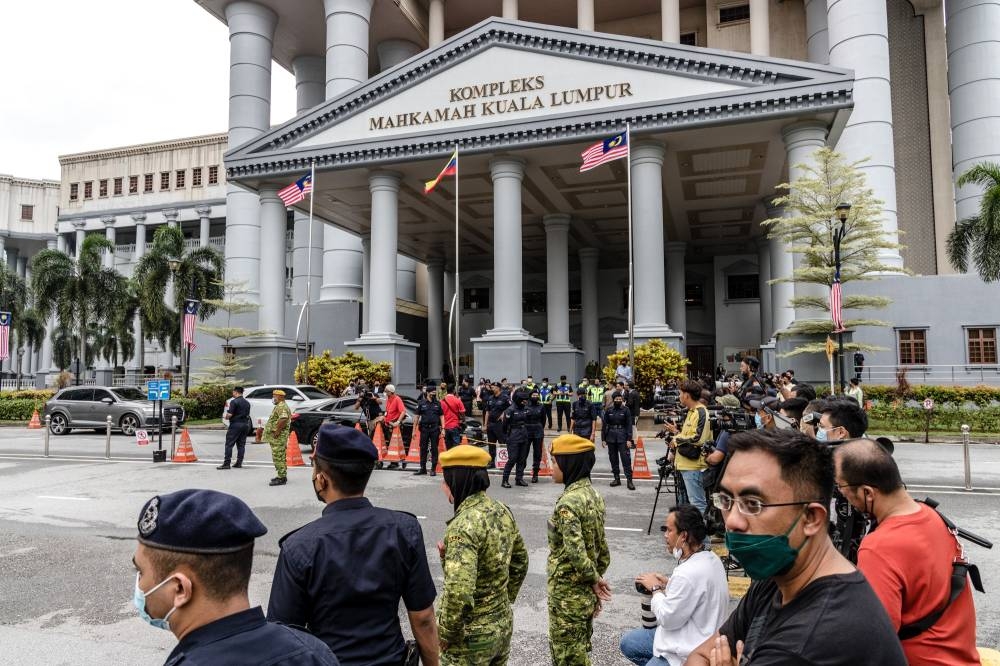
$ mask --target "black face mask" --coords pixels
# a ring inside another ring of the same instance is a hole
[[[326,504],[325,500],[321,494],[316,488],[315,479],[319,477],[317,475],[312,481],[313,488],[315,495],[317,499],[320,503]]]
[[[614,403],[616,407],[620,407],[623,406],[623,402],[619,400],[615,400]]]
[[[536,397],[532,397],[531,399],[531,403],[534,404],[538,404],[540,399]]]

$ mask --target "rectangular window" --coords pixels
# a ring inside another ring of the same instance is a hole
[[[720,25],[749,20],[750,18],[750,9],[749,4],[742,4],[740,5],[733,5],[719,8],[719,23]]]
[[[757,274],[747,275],[731,275],[727,276],[727,300],[738,300],[759,299],[759,280]]]
[[[175,189],[184,189],[185,185],[186,170],[180,169],[175,171]]]
[[[21,205],[21,220],[29,221],[33,220],[33,205]]]
[[[488,310],[490,306],[490,288],[467,288],[463,290],[463,310]]]
[[[78,200],[79,188],[79,183],[70,183],[70,189],[69,200],[74,201]]]
[[[685,307],[704,307],[704,284],[700,283],[685,283]]]
[[[522,312],[527,313],[541,313],[546,311],[546,291],[533,291],[531,292],[523,292],[522,297]]]
[[[997,328],[971,328],[967,329],[968,341],[968,362],[971,364],[997,364],[998,360],[997,353]]]
[[[192,169],[192,187],[198,187],[202,186],[202,167],[196,167]]]
[[[123,177],[115,177],[113,184],[113,196],[121,196],[123,193]]]
[[[144,179],[144,193],[149,193],[153,192],[153,174],[145,174]]]
[[[88,181],[84,183],[84,199],[91,199],[93,196],[93,181]]]
[[[689,32],[687,33],[682,33],[680,36],[680,42],[682,45],[697,46],[697,32]]]
[[[161,172],[160,177],[160,190],[162,191],[170,189],[170,171]]]
[[[926,336],[926,330],[898,330],[899,363],[902,365],[922,365],[927,363]]]
[[[219,166],[210,166],[208,172],[208,184],[211,185],[218,184]]]
[[[129,194],[138,194],[138,176],[129,176]]]
[[[103,198],[108,196],[108,179],[101,179],[99,182],[99,197]]]

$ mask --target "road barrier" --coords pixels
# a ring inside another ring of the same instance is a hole
[[[49,457],[50,433],[49,427],[51,418],[50,415],[46,415],[44,421],[44,457]]]
[[[970,426],[964,423],[961,427],[963,446],[963,454],[964,468],[965,490],[972,490],[971,470],[969,445],[970,441]]]
[[[171,418],[171,422],[172,426],[171,433],[170,459],[173,460],[176,454],[175,448],[176,440],[177,422],[177,418],[175,414]]]

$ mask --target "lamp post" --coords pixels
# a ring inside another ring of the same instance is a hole
[[[179,258],[173,257],[169,257],[167,262],[171,272],[172,288],[170,294],[176,302],[176,296],[175,291],[177,287],[176,275],[181,263]],[[182,377],[183,377],[184,367],[183,336],[183,307],[179,313],[179,323],[180,343],[179,347],[181,368]]]
[[[837,217],[840,223],[839,228],[834,230],[834,254],[836,274],[839,278],[841,270],[841,244],[846,233],[846,223],[851,208],[851,204],[842,202],[836,206],[835,211]],[[846,388],[844,360],[843,324],[837,332],[838,338],[838,360],[839,382],[841,393],[843,394]]]

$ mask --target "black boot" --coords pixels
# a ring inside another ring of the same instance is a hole
[[[636,488],[631,478],[627,478],[626,485],[627,489],[630,490],[635,490]]]
[[[218,470],[226,470],[230,469],[230,465],[228,463],[224,463],[216,468]]]
[[[232,465],[233,468],[242,468],[243,466],[242,461],[239,461]]]
[[[621,485],[620,477],[616,476],[615,476],[614,480],[609,484],[612,487],[617,487]]]
[[[422,468],[417,471],[412,473],[414,474],[412,475],[427,475],[427,473],[426,469]]]
[[[538,483],[538,479],[539,471],[540,470],[536,469],[532,471],[531,483]]]
[[[274,477],[269,483],[270,486],[274,486],[285,485],[287,482],[287,477]]]
[[[501,487],[505,488],[509,488],[508,489],[512,487],[507,477],[503,478],[501,483]]]
[[[526,483],[523,479],[517,479],[515,482],[516,486],[526,487],[530,484]]]

